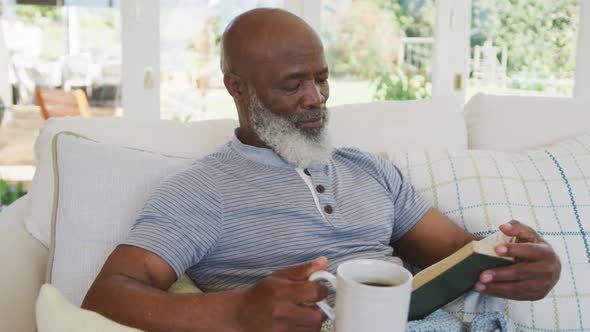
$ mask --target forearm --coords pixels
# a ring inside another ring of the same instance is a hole
[[[144,284],[129,277],[120,274],[102,277],[96,281],[84,300],[82,307],[99,313],[122,324],[148,331],[239,331],[236,316],[244,290],[231,291],[206,294],[172,294]]]
[[[466,232],[441,213],[435,209],[430,209],[424,217],[405,235],[393,245],[396,253],[404,260],[417,267],[421,268],[425,268],[447,257],[469,242],[478,238]]]

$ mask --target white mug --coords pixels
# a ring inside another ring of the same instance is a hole
[[[335,311],[330,307],[325,300],[316,303],[334,322],[336,332],[356,332],[363,331],[380,332],[405,331],[407,322],[412,282],[413,278],[410,272],[401,266],[385,261],[365,259],[347,261],[339,265],[337,269],[337,277],[326,271],[316,271],[309,277],[309,281],[327,280],[336,291]]]

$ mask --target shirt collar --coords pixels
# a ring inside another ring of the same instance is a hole
[[[248,159],[259,163],[271,166],[282,167],[295,168],[295,166],[290,164],[278,155],[270,148],[263,148],[245,144],[240,141],[238,137],[239,128],[235,128],[231,143],[231,148],[236,152]]]

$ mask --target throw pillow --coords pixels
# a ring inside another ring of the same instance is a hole
[[[54,186],[54,174],[51,143],[55,135],[63,131],[71,131],[92,139],[115,145],[144,150],[164,154],[190,158],[198,158],[205,155],[231,138],[234,129],[238,126],[237,121],[230,119],[222,119],[186,124],[171,120],[154,120],[119,118],[91,118],[65,117],[48,119],[35,142],[35,157],[37,164],[37,168],[29,190],[29,204],[25,218],[27,230],[45,246],[49,248]]]
[[[559,282],[546,298],[535,302],[507,300],[484,296],[472,291],[445,308],[463,320],[469,321],[478,313],[484,311],[501,311],[515,322],[518,328],[527,331],[542,331],[557,330],[582,331],[590,327],[590,135],[584,135],[545,149],[510,153],[471,150],[465,151],[453,151],[389,153],[402,172],[433,205],[467,231],[479,235],[487,235],[497,230],[499,225],[514,219],[524,222],[538,231],[552,246],[561,259],[562,271]]]
[[[95,312],[89,311],[75,306],[68,301],[58,289],[48,283],[42,286],[36,302],[36,315],[37,327],[39,332],[62,332],[67,331],[110,332],[130,332],[139,330],[125,326],[110,320]],[[194,284],[187,275],[183,275],[167,290],[172,293],[197,293],[201,291]]]
[[[37,328],[38,332],[55,332],[74,331],[97,332],[140,332],[140,330],[122,325],[111,320],[95,312],[79,308],[70,303],[56,288],[48,284],[44,284],[41,289],[36,304],[36,314]]]
[[[50,250],[49,281],[63,293],[65,297],[75,305],[80,305],[88,289],[103,265],[106,259],[119,242],[126,237],[149,194],[156,188],[163,178],[189,166],[193,159],[172,157],[141,151],[124,148],[110,144],[95,142],[71,133],[61,133],[54,138],[56,193],[52,230],[52,246]]]

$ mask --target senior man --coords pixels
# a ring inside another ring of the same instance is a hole
[[[162,183],[146,203],[127,239],[114,250],[86,296],[83,306],[124,324],[152,331],[318,331],[326,317],[318,308],[302,305],[324,299],[329,294],[325,286],[306,280],[313,271],[328,269],[333,272],[338,264],[349,259],[367,258],[401,262],[398,256],[417,267],[427,267],[452,253],[474,238],[424,201],[394,165],[374,155],[357,150],[332,148],[325,130],[328,113],[325,104],[329,96],[328,69],[320,39],[310,26],[298,17],[280,9],[255,9],[235,18],[223,34],[221,67],[226,88],[235,101],[240,123],[233,140]],[[536,300],[544,297],[557,282],[560,272],[560,263],[552,248],[532,229],[516,221],[499,227],[506,235],[518,237],[519,243],[497,246],[498,254],[515,257],[517,264],[483,272],[475,289],[496,296],[521,300]],[[165,291],[184,272],[207,293],[201,294],[170,294]]]

